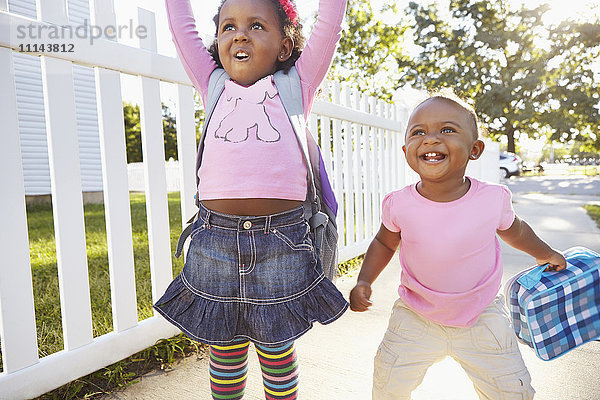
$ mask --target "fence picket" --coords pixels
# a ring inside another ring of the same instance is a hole
[[[42,56],[42,73],[46,111],[46,129],[48,137],[48,146],[55,232],[63,334],[65,349],[69,350],[89,343],[92,338],[92,327],[83,206],[81,181],[72,72],[72,66],[70,62]]]
[[[135,326],[138,322],[131,218],[129,198],[126,152],[120,77],[119,72],[95,68],[101,155],[102,161],[105,212],[106,224],[113,324],[115,331],[121,331]]]
[[[144,163],[144,172],[146,191],[146,200],[150,265],[152,281],[152,298],[155,302],[163,294],[173,277],[172,270],[169,220],[166,181],[164,138],[162,124],[162,109],[160,99],[160,88],[159,81],[155,79],[141,76],[142,98],[142,103],[140,107],[140,122],[142,138],[142,151]],[[138,7],[138,17],[141,25],[148,28],[149,34],[139,42],[142,48],[156,53],[156,35],[154,13]]]
[[[337,216],[337,223],[339,239],[339,245],[346,245],[348,242],[345,233],[345,207],[343,183],[343,167],[342,136],[341,121],[338,119],[333,119],[333,157],[334,171],[333,184],[336,197],[339,206]],[[332,102],[337,105],[341,104],[341,85],[336,81],[333,85]]]
[[[344,125],[344,150],[343,154],[344,164],[344,194],[346,234],[346,246],[356,243],[355,216],[355,192],[353,175],[357,174],[353,161],[353,126],[351,122],[345,120]],[[342,85],[343,91],[344,105],[351,109],[351,93],[350,88],[346,85]]]
[[[372,158],[373,150],[371,145],[372,135],[371,128],[366,125],[362,127],[363,147],[364,173],[363,179],[364,195],[365,234],[364,240],[373,236],[375,232],[373,230],[374,222],[372,210],[372,201],[373,189],[372,182],[374,179],[372,164],[373,156]],[[369,112],[369,98],[366,96],[361,96],[361,110],[364,112]]]
[[[362,185],[364,175],[363,154],[362,125],[358,124],[353,124],[352,130],[353,134],[353,146],[354,150],[352,155],[353,159],[354,171],[353,175],[354,181],[353,183],[355,194],[354,198],[355,202],[355,227],[356,242],[360,242],[365,239],[364,230],[364,214],[363,203],[364,189]],[[360,94],[358,89],[352,89],[351,94],[352,108],[358,110],[360,109]]]
[[[96,67],[95,72],[99,126],[100,146],[102,163],[105,211],[113,323],[114,330],[118,332],[128,329],[136,325],[138,320],[135,280],[133,246],[127,170],[127,163],[120,77],[120,72]],[[93,23],[100,26],[115,25],[116,19],[112,0],[96,0],[94,11],[91,16]]]
[[[25,192],[17,116],[17,107],[12,54],[10,49],[0,48],[0,92],[6,101],[0,109],[0,119],[3,125],[3,142],[0,148],[0,182],[4,192],[0,199],[0,220],[5,228],[0,230],[0,253],[2,257],[0,264],[0,336],[2,351],[3,371],[8,374],[34,364],[38,361],[37,341],[32,284],[32,279],[25,202]]]
[[[380,164],[381,160],[380,143],[380,129],[376,128],[372,128],[373,164],[373,178],[372,187],[373,193],[372,198],[374,219],[375,223],[374,229],[377,231],[380,225],[381,219],[381,202],[380,195],[382,190],[380,184],[381,176]],[[369,102],[370,104],[370,109],[372,114],[377,114],[377,101],[375,97],[371,97]]]

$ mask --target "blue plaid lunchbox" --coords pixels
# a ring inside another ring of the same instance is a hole
[[[600,336],[600,254],[583,247],[573,247],[564,252],[567,263],[566,269],[561,271],[544,271],[547,265],[533,267],[512,277],[505,285],[505,294],[507,305],[510,311],[513,327],[519,341],[533,348],[540,359],[549,361],[583,344]]]

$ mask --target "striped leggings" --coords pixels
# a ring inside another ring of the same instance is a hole
[[[249,341],[240,340],[225,346],[210,345],[210,377],[212,398],[219,400],[238,400],[243,398],[247,375],[247,370]],[[265,399],[270,400],[290,400],[297,399],[298,371],[298,364],[293,341],[279,346],[271,346],[255,345],[262,371]]]

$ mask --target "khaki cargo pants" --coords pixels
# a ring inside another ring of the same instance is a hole
[[[397,300],[394,306],[387,331],[375,357],[373,383],[373,400],[410,400],[411,393],[422,381],[428,368],[433,364],[449,356],[453,357],[464,369],[472,381],[480,399],[503,400],[521,400],[532,399],[535,392],[532,387],[530,375],[524,363],[517,345],[517,339],[512,329],[508,312],[500,295],[484,311],[473,326],[466,328],[458,328],[443,326],[426,320],[408,308],[401,300]]]

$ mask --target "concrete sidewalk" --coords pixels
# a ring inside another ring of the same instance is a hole
[[[372,360],[386,327],[392,305],[396,299],[400,268],[399,259],[395,257],[375,283],[373,289],[373,307],[366,313],[356,313],[349,311],[337,321],[327,326],[318,325],[297,341],[301,375],[300,400],[367,400],[371,399]],[[537,233],[554,247],[562,250],[579,244],[600,251],[600,231],[580,206],[593,202],[600,205],[600,197],[538,194],[514,195],[514,208],[518,215],[529,223]],[[600,400],[599,376],[600,366],[600,342],[591,342],[551,362],[539,361],[531,349],[522,345],[521,350],[531,373],[538,400]],[[191,399],[210,400],[207,359],[196,360],[192,357],[184,360],[168,372],[154,372],[143,377],[140,382],[123,391],[110,394],[104,399],[171,399],[184,400]],[[430,367],[423,383],[413,394],[413,400],[473,400],[477,398],[471,383],[459,365],[450,358]],[[503,251],[505,267],[504,280],[533,263],[534,259],[503,244]],[[245,399],[264,400],[258,361],[251,346],[249,374]],[[338,279],[338,287],[347,296],[355,281],[354,277]]]

